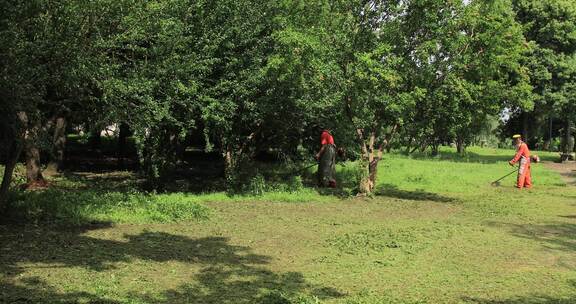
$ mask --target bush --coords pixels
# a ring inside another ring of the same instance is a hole
[[[288,191],[293,193],[298,192],[304,190],[304,186],[303,181],[301,176],[293,176],[289,178],[287,182]]]
[[[251,178],[249,183],[245,186],[244,192],[247,194],[255,196],[260,196],[267,192],[268,189],[265,178],[260,174],[256,174],[255,176]]]

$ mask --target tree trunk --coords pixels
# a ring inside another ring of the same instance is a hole
[[[411,154],[412,145],[413,139],[414,141],[413,137],[410,137],[409,141],[407,143],[406,148],[406,152],[404,153],[408,154]]]
[[[562,144],[563,151],[561,151],[565,154],[571,153],[574,148],[574,144],[571,133],[572,125],[572,121],[568,118],[567,117],[565,121],[563,145]]]
[[[433,156],[437,156],[439,153],[439,144],[437,143],[433,143],[432,146],[432,154]]]
[[[39,134],[40,126],[39,122],[27,130],[25,145],[26,167],[27,188],[42,187],[46,186],[46,182],[42,174],[40,159],[40,151],[37,145],[37,142]]]
[[[458,138],[456,142],[457,152],[458,154],[463,155],[465,152],[466,147],[463,139],[459,138]]]
[[[546,138],[543,145],[543,150],[546,151],[551,151],[552,139],[552,134],[553,122],[552,117],[549,117],[549,122],[547,130],[544,133],[546,134]]]
[[[122,122],[119,126],[119,133],[117,145],[118,161],[118,165],[121,169],[125,167],[125,160],[124,160],[127,156],[128,155],[127,150],[127,138],[131,135],[131,131],[128,124]]]
[[[550,151],[551,149],[551,139],[546,139],[543,144],[542,149],[542,150],[546,151]]]
[[[90,136],[88,140],[88,143],[91,150],[96,151],[100,149],[101,145],[101,132],[102,130],[93,126],[90,130]]]
[[[12,180],[12,176],[17,164],[24,145],[25,127],[28,121],[27,116],[25,112],[20,112],[17,114],[20,126],[15,128],[16,133],[13,139],[9,144],[4,173],[0,187],[0,213],[7,208],[7,197],[10,186]]]
[[[421,153],[424,153],[428,147],[428,143],[427,141],[423,141],[420,146],[419,149]]]
[[[63,169],[64,161],[66,142],[66,119],[63,117],[57,117],[54,124],[53,147],[53,157],[48,166],[47,170],[54,172],[59,172]]]
[[[7,206],[7,197],[10,186],[12,180],[12,176],[22,150],[22,144],[17,142],[16,140],[10,143],[8,148],[9,150],[6,161],[2,183],[0,187],[0,214]]]
[[[362,146],[363,154],[363,161],[367,165],[363,168],[366,170],[367,175],[363,177],[360,181],[359,190],[360,194],[364,195],[371,194],[374,190],[376,184],[378,163],[382,158],[383,153],[384,145],[380,145],[376,151],[374,148],[376,137],[375,132],[371,132],[370,137],[367,144],[365,142]],[[361,135],[361,131],[357,134]],[[363,133],[361,137],[363,139]]]
[[[383,144],[384,148],[388,154],[389,153],[390,153],[392,146],[391,144],[392,140],[392,139],[396,133],[398,128],[398,124],[394,125],[390,132],[387,134]]]
[[[225,153],[224,152],[225,170],[226,186],[228,190],[232,190],[236,186],[236,182],[235,178],[236,174],[236,167],[235,160],[231,146],[227,146]]]
[[[125,123],[121,123],[119,126],[119,134],[117,146],[117,149],[120,157],[125,157],[126,155],[127,139],[130,135],[131,134],[129,125]]]
[[[375,157],[370,163],[368,167],[369,179],[371,187],[370,191],[371,193],[374,189],[377,181],[377,171],[379,162],[381,159],[381,157]]]

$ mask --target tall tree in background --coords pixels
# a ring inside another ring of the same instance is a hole
[[[410,73],[415,76],[411,78],[412,86],[425,92],[425,97],[418,102],[415,112],[411,117],[412,123],[407,131],[408,147],[414,139],[419,140],[422,150],[430,144],[436,154],[439,145],[448,142],[455,142],[459,152],[464,153],[464,149],[481,130],[484,121],[491,115],[497,115],[503,108],[514,106],[525,108],[532,106],[528,73],[521,63],[527,49],[519,26],[515,21],[510,1],[473,1],[466,3],[459,1],[426,1],[413,3],[407,10],[402,28],[408,41],[405,52]]]
[[[533,116],[544,116],[544,121],[549,121],[554,117],[563,120],[563,150],[566,154],[570,148],[568,143],[573,142],[572,135],[573,122],[576,118],[575,97],[573,89],[576,77],[576,2],[567,0],[547,0],[543,1],[525,0],[513,0],[518,21],[522,23],[525,37],[531,43],[532,51],[528,59],[534,91],[537,97],[536,111]],[[530,113],[525,113],[523,117],[528,117]]]

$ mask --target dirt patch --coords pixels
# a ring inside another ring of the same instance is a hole
[[[543,164],[548,168],[553,170],[559,173],[562,177],[565,182],[570,185],[576,185],[576,162],[567,162],[561,163],[547,162]]]

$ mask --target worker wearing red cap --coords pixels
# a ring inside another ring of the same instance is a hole
[[[519,163],[518,173],[516,187],[520,189],[524,188],[531,188],[532,185],[531,180],[531,174],[530,170],[531,162],[530,152],[526,143],[524,143],[520,135],[514,135],[513,137],[514,143],[517,149],[517,152],[515,156],[509,163],[513,167],[518,161]]]
[[[324,129],[321,134],[321,150],[316,154],[316,158],[319,162],[318,171],[318,179],[319,185],[323,187],[327,187],[336,188],[335,169],[336,160],[336,156],[337,152],[335,144],[334,139],[329,129]]]

